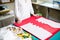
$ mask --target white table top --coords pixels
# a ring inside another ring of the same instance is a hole
[[[50,3],[39,3],[33,2],[31,3],[35,4],[46,7],[58,10],[60,10],[60,9],[59,5]]]

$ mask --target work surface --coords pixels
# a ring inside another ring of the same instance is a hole
[[[50,20],[40,16],[34,17],[36,16],[33,16],[24,20],[20,23],[17,24],[17,23],[14,24],[18,27],[24,28],[23,29],[25,30],[38,38],[42,40],[48,40],[52,37],[58,32],[60,31],[60,23],[56,23],[56,22]]]

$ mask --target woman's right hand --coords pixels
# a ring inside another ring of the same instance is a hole
[[[16,23],[19,23],[20,19],[16,17],[15,20]]]

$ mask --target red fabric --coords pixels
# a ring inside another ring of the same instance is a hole
[[[38,17],[32,16],[31,17],[26,19],[19,23],[16,23],[15,21],[14,25],[18,27],[19,27],[32,21],[33,20],[34,20],[41,17],[42,16],[36,16]]]
[[[34,23],[33,24],[43,28],[44,29],[53,34],[53,35],[52,35],[48,38],[46,40],[50,38],[51,37],[56,33],[60,30],[59,28],[54,28],[47,24],[45,24],[37,21],[35,20],[41,17],[42,16],[36,16],[38,17],[33,16],[24,20],[20,23],[16,24],[18,23],[13,23],[18,27],[19,27],[30,22],[30,23]]]

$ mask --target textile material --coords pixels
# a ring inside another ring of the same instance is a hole
[[[49,39],[51,40],[60,40],[60,36],[58,35],[60,35],[60,31],[58,32],[53,36]]]
[[[59,28],[60,26],[59,26],[60,24],[59,23],[56,23],[56,22],[54,23],[54,21],[51,21],[51,20],[50,21],[47,19],[40,16],[38,17],[33,16],[27,19],[24,20],[24,19],[22,23],[19,23],[19,24],[15,23],[16,26],[23,28],[24,30],[28,31],[30,33],[39,38],[39,39],[41,39],[41,40],[47,40],[48,39],[49,40],[55,34],[60,30],[60,28]],[[48,23],[53,23],[52,25]],[[42,19],[40,20],[40,18]],[[46,21],[45,23],[44,21]],[[55,24],[56,26],[54,26]],[[21,24],[23,24],[21,25]],[[46,36],[46,35],[48,35]],[[39,20],[40,20],[40,21]],[[48,22],[47,22],[48,21]],[[57,24],[57,25],[56,24]]]

